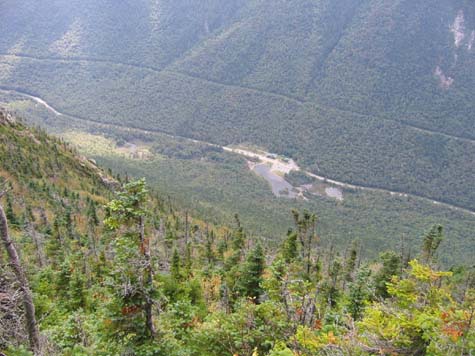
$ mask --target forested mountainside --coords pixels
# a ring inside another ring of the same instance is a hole
[[[473,114],[475,99],[475,8],[470,0],[411,1],[395,0],[243,0],[215,1],[182,0],[96,1],[91,0],[21,1],[3,1],[0,17],[0,87],[39,96],[62,112],[96,121],[165,132],[221,144],[253,143],[268,151],[290,156],[314,173],[346,182],[418,195],[475,210],[475,187],[471,183],[475,174],[475,127]]]
[[[92,161],[78,155],[72,146],[37,129],[30,129],[6,112],[0,110],[0,158],[1,202],[9,227],[9,234],[19,254],[33,294],[41,345],[35,349],[37,355],[153,355],[174,356],[259,355],[286,356],[335,355],[466,355],[475,348],[475,273],[472,266],[454,266],[448,271],[442,271],[437,259],[444,234],[442,226],[435,226],[420,238],[418,251],[403,246],[397,251],[386,251],[376,261],[362,258],[362,246],[355,241],[342,250],[324,246],[325,236],[317,236],[318,216],[308,211],[291,211],[295,225],[285,233],[283,243],[277,248],[271,248],[263,241],[246,233],[237,215],[231,227],[219,227],[194,218],[172,206],[170,200],[148,190],[144,180],[123,180],[103,171]],[[30,354],[22,302],[23,295],[4,249],[5,235],[2,234],[0,281],[0,351],[9,356]]]

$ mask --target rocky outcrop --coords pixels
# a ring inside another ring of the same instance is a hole
[[[10,125],[15,123],[16,121],[14,117],[5,109],[0,107],[0,125],[4,125],[8,124]]]

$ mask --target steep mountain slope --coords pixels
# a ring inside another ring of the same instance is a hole
[[[91,161],[79,155],[67,143],[47,135],[43,130],[30,130],[21,123],[15,117],[0,109],[0,150],[1,164],[0,168],[2,178],[12,190],[9,194],[14,192],[25,199],[30,199],[29,194],[21,194],[30,190],[38,194],[35,205],[31,206],[25,201],[19,201],[13,205],[19,209],[28,206],[33,210],[37,209],[41,210],[50,209],[49,203],[71,190],[75,191],[80,199],[93,198],[95,194],[106,196],[112,186],[118,183],[106,174]],[[50,215],[41,213],[41,215]]]
[[[80,155],[69,144],[40,130],[28,128],[16,117],[0,108],[0,188],[2,192],[1,203],[6,215],[12,240],[21,257],[21,263],[31,284],[41,336],[40,340],[42,355],[84,355],[99,354],[118,355],[121,343],[113,344],[114,324],[104,312],[114,296],[106,290],[111,283],[112,262],[120,258],[115,249],[116,239],[102,221],[106,218],[105,206],[121,188],[121,183],[98,167],[94,162]],[[148,210],[147,223],[153,221],[152,227],[147,226],[148,241],[153,241],[154,269],[169,272],[172,248],[177,249],[183,237],[190,235],[193,228],[193,242],[211,231],[227,232],[177,211],[172,203],[159,200],[156,194],[144,190]],[[28,342],[21,302],[22,296],[11,270],[2,240],[0,252],[0,352],[11,356],[32,355],[23,348]],[[87,342],[79,336],[78,329],[89,336]],[[120,269],[132,267],[122,262]],[[87,320],[88,326],[84,326],[80,320]],[[128,248],[136,247],[132,243]]]
[[[475,84],[475,48],[472,48],[475,40],[475,8],[469,2],[445,1],[438,2],[374,1],[364,8],[328,59],[324,69],[324,78],[318,83],[314,83],[315,96],[321,98],[323,103],[344,109],[374,115],[379,115],[419,127],[467,138],[475,138],[473,115],[474,110],[473,91]]]
[[[304,100],[311,85],[323,66],[326,59],[345,32],[358,9],[364,1],[360,0],[319,1],[299,0],[290,2],[277,0],[279,1],[248,1],[248,6],[240,12],[240,16],[234,23],[203,42],[175,63],[174,68],[187,73],[218,82],[255,88]]]
[[[66,143],[47,135],[44,131],[28,129],[14,117],[0,109],[0,183],[2,194],[1,204],[5,212],[13,241],[20,254],[24,268],[34,288],[37,315],[44,318],[54,312],[54,297],[48,298],[46,294],[59,292],[47,288],[48,292],[42,291],[34,279],[42,273],[56,273],[60,264],[67,268],[66,256],[83,248],[97,252],[98,238],[94,236],[98,223],[98,212],[111,194],[110,187],[117,183],[86,158],[77,155]],[[23,318],[22,292],[10,270],[11,265],[5,252],[3,241],[0,256],[0,351],[24,344],[28,340]],[[48,348],[46,340],[41,339],[41,343],[45,343],[45,354],[52,354],[54,349]],[[22,352],[6,353],[17,355]],[[87,258],[88,264],[93,261]]]
[[[2,14],[0,48],[0,88],[14,89],[41,97],[62,112],[99,121],[161,131],[223,144],[248,142],[293,158],[313,172],[332,178],[365,186],[384,188],[426,197],[475,210],[475,188],[471,182],[475,174],[475,126],[473,121],[475,84],[475,10],[470,1],[303,0],[291,1],[246,0],[238,1],[126,1],[122,2],[64,1],[44,1],[6,2]]]
[[[9,0],[2,3],[2,32],[6,35],[1,39],[2,48],[41,57],[51,57],[84,58],[129,63],[160,68],[177,58],[209,33],[226,24],[240,6],[241,1],[231,1],[224,3],[214,0],[205,2],[184,0],[166,1],[159,0],[111,1],[75,0],[71,1],[61,0],[51,1],[47,0],[19,2]]]

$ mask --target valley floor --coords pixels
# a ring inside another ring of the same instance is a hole
[[[245,157],[258,160],[271,166],[271,171],[278,173],[287,174],[293,171],[301,171],[301,168],[292,159],[285,157],[279,157],[278,155],[260,150],[256,151],[241,147],[234,147],[220,146],[213,143],[203,141],[181,136],[173,135],[159,130],[155,130],[172,138],[179,138],[188,140],[195,143],[199,143],[221,148],[225,151],[241,155]],[[475,216],[475,211],[451,204],[418,195],[410,194],[403,192],[398,192],[385,189],[353,184],[332,179],[321,175],[317,175],[308,171],[302,170],[307,175],[315,179],[340,188],[362,190],[367,191],[388,193],[393,196],[406,197],[410,196],[425,200],[435,205],[439,205]],[[32,100],[36,103],[43,106],[57,116],[63,116],[82,121],[90,121],[105,127],[111,127],[124,128],[124,126],[110,124],[106,124],[85,118],[81,118],[76,116],[65,113],[61,113],[43,99],[15,89],[0,87],[0,90],[18,94]],[[156,131],[126,127],[135,131],[150,132],[152,133]],[[303,196],[300,191],[296,196]]]

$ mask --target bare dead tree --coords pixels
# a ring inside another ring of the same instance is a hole
[[[26,324],[31,349],[35,355],[41,355],[40,346],[40,337],[37,323],[35,315],[35,307],[33,301],[32,295],[27,278],[21,264],[17,251],[9,234],[7,219],[2,205],[0,203],[0,238],[1,238],[8,255],[10,265],[18,282],[21,293],[22,293],[25,312]],[[0,193],[0,197],[4,194]]]
[[[153,272],[151,262],[150,245],[150,241],[145,235],[145,223],[143,215],[140,219],[140,236],[142,253],[145,259],[146,269],[146,287],[149,288],[152,286],[153,280]],[[152,310],[153,306],[153,301],[147,293],[144,308],[146,316],[146,325],[152,337],[155,336],[156,332],[154,327]]]
[[[21,293],[17,288],[17,283],[14,282],[15,278],[10,270],[6,268],[6,266],[2,264],[0,267],[0,349],[5,349],[9,346],[19,346],[29,341],[27,337],[26,337],[24,328],[25,322],[24,314],[21,307]]]
[[[185,215],[185,246],[189,245],[188,244],[189,238],[189,219],[188,210],[186,210]]]
[[[35,252],[36,250],[38,264],[40,268],[43,268],[45,264],[45,258],[43,252],[43,248],[42,244],[41,237],[36,230],[31,221],[27,220],[26,222],[27,226],[26,225],[26,230],[28,234],[32,239],[35,246]]]

